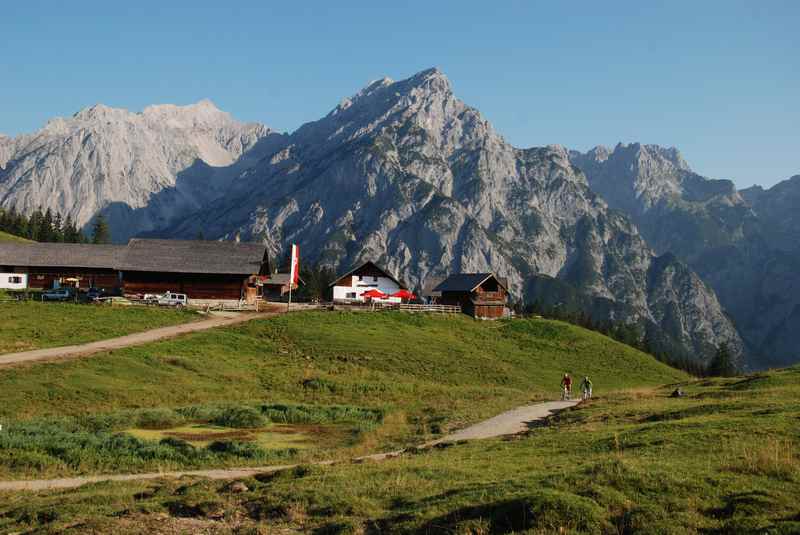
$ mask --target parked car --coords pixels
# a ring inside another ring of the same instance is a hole
[[[70,288],[59,288],[46,291],[41,294],[42,301],[66,301],[70,300],[74,298],[75,294],[74,290]]]
[[[103,289],[99,288],[91,288],[87,291],[86,296],[89,301],[95,301],[100,298],[107,296],[107,292]]]
[[[157,301],[158,305],[163,306],[173,306],[180,307],[188,305],[188,300],[186,294],[169,292],[163,294],[158,296]]]

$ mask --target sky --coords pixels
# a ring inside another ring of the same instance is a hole
[[[96,102],[137,111],[156,103],[186,104],[207,98],[240,120],[261,122],[280,131],[292,131],[305,122],[315,120],[370,81],[387,76],[398,80],[435,65],[447,75],[457,96],[483,113],[509,142],[519,147],[559,144],[584,151],[598,144],[641,142],[678,147],[694,170],[709,177],[732,179],[740,189],[755,184],[769,186],[800,172],[800,2],[795,0],[658,2],[510,1],[331,2],[239,1],[232,3],[205,1],[68,2],[27,0],[5,4],[0,22],[0,132],[11,136],[34,131],[56,116],[68,116]]]

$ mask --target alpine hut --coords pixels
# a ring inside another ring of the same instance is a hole
[[[491,273],[462,273],[450,275],[433,290],[442,293],[438,303],[445,305],[460,306],[463,313],[467,314],[476,318],[487,319],[497,319],[505,316],[508,297],[507,282]]]

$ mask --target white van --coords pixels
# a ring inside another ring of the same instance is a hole
[[[173,306],[182,307],[188,305],[188,300],[186,294],[169,292],[167,292],[157,297],[157,301],[158,305],[163,306]]]

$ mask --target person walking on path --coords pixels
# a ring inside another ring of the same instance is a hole
[[[585,376],[582,381],[580,385],[582,392],[582,399],[585,400],[590,399],[592,395],[592,389],[593,385],[591,381],[588,376]]]
[[[571,392],[572,380],[568,373],[565,373],[563,378],[561,382],[562,390],[562,400],[567,400],[571,399]]]

